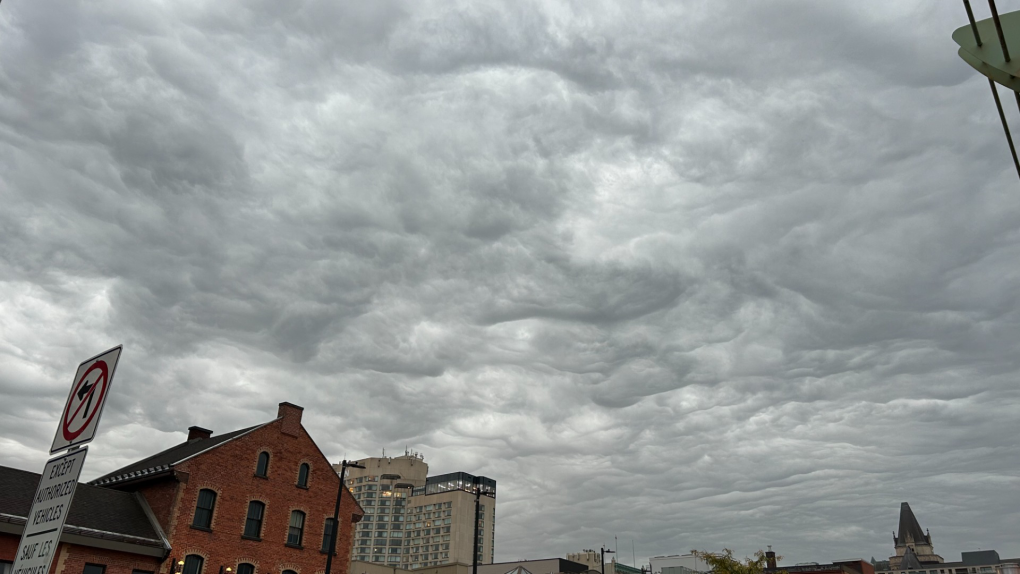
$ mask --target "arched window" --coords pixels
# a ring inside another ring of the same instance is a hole
[[[262,477],[267,477],[268,472],[269,460],[269,453],[264,451],[259,454],[258,458],[256,471],[255,475]]]
[[[305,517],[304,513],[295,509],[291,514],[288,532],[287,543],[288,545],[297,546],[301,546],[303,535],[303,529]]]
[[[265,504],[259,501],[250,501],[245,524],[244,536],[249,538],[260,539],[261,529],[264,514]]]
[[[247,563],[241,563],[237,565],[237,570],[236,574],[255,574],[255,568],[253,564]]]
[[[291,570],[284,570],[283,569],[282,574],[297,574],[295,571]]]
[[[327,518],[325,522],[321,552],[331,552],[336,555],[335,549],[331,549],[330,545],[332,541],[334,522],[334,518]]]
[[[211,528],[211,523],[216,500],[216,493],[209,489],[203,489],[199,491],[192,527],[207,529]]]
[[[185,557],[182,574],[201,574],[204,562],[204,559],[198,555],[191,554]]]
[[[297,486],[304,488],[307,488],[310,469],[309,465],[306,463],[302,463],[299,468],[299,470]]]

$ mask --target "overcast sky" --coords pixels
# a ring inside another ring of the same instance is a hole
[[[771,544],[789,563],[891,555],[900,502],[907,500],[947,561],[980,547],[1019,557],[1020,410],[1020,188],[987,83],[958,58],[950,32],[967,21],[959,1],[575,2],[412,0],[94,2],[6,0],[0,14],[0,464],[39,471],[77,363],[117,343],[125,346],[109,403],[85,471],[88,479],[183,440],[190,424],[224,432],[272,419],[281,400],[304,406],[305,427],[332,460],[420,450],[434,472],[476,472],[498,480],[496,559],[542,558],[618,542],[623,562],[659,555],[729,547],[742,556]],[[1020,130],[1020,114],[1005,90],[1008,117]]]

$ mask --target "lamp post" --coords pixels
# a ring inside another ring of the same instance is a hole
[[[336,542],[338,537],[339,525],[339,513],[341,502],[342,493],[344,489],[345,476],[347,468],[354,468],[363,469],[366,467],[353,461],[347,461],[346,459],[341,462],[340,478],[333,519],[333,525],[325,569],[325,574],[331,574],[332,557],[336,552]]]
[[[612,554],[616,552],[613,550],[608,550],[602,545],[601,552],[601,574],[605,574],[605,554]],[[615,568],[613,573],[615,574]]]
[[[475,476],[473,482],[475,493],[474,518],[473,523],[474,534],[473,543],[473,551],[472,574],[477,574],[479,545],[479,521],[480,501],[481,483],[479,477]]]

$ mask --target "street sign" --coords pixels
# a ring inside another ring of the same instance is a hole
[[[80,449],[60,455],[49,460],[45,466],[31,506],[10,574],[47,574],[49,569],[68,515],[75,490],[87,452],[87,448]]]
[[[77,371],[50,450],[52,454],[71,447],[85,444],[92,441],[96,433],[101,414],[122,348],[117,346],[81,363]]]

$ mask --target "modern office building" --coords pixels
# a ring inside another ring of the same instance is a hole
[[[413,569],[459,562],[471,564],[477,524],[479,564],[487,564],[493,561],[496,481],[486,477],[460,472],[428,477],[428,466],[420,454],[407,451],[402,456],[369,458],[356,461],[366,469],[349,468],[346,483],[356,499],[365,511],[365,515],[354,536],[352,560]],[[476,492],[479,500],[479,514],[475,517]]]

